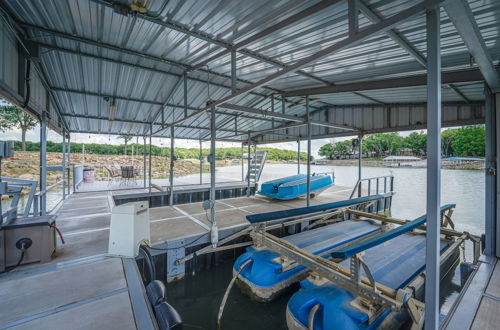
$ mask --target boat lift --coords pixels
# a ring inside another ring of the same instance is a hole
[[[368,219],[377,220],[384,224],[395,224],[400,226],[393,229],[360,241],[354,242],[332,252],[329,259],[313,254],[269,233],[265,223],[260,223],[249,233],[257,246],[269,249],[308,268],[313,273],[358,296],[379,312],[388,308],[394,311],[399,311],[406,306],[413,322],[412,328],[421,328],[423,323],[424,304],[415,297],[413,291],[409,288],[417,286],[415,282],[424,281],[423,274],[413,279],[411,283],[399,290],[395,290],[375,281],[370,269],[363,260],[364,251],[372,247],[382,244],[395,237],[413,231],[426,231],[426,217],[424,216],[411,221],[396,219],[388,216],[361,211],[349,207],[342,210],[344,217],[357,220]],[[451,215],[455,206],[453,203],[441,207],[441,233],[445,239],[450,240],[451,244],[441,256],[441,265],[450,258],[453,253],[467,240],[472,241],[474,252],[473,264],[477,263],[480,252],[480,238],[465,232],[459,232],[445,227],[452,224]],[[350,258],[350,269],[346,268],[335,262]],[[361,269],[365,272],[366,276],[361,276]]]

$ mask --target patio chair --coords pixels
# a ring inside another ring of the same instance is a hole
[[[120,182],[121,180],[121,174],[117,172],[112,168],[104,167],[108,174],[108,186],[109,186],[114,182]]]

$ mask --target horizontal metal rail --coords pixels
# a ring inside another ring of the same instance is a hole
[[[379,176],[375,177],[365,178],[358,180],[351,193],[349,199],[352,199],[356,192],[359,192],[357,197],[361,197],[362,193],[363,183],[366,183],[367,187],[367,196],[369,196],[373,193],[377,194],[381,193],[394,192],[394,177],[391,173],[391,175]],[[374,191],[372,191],[372,181],[373,185]],[[382,182],[383,186],[381,187]]]

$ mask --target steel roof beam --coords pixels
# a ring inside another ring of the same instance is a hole
[[[95,97],[107,97],[111,99],[114,98],[118,100],[122,100],[132,102],[156,105],[161,106],[165,104],[159,101],[147,100],[136,98],[126,97],[106,94],[95,92],[70,89],[57,87],[50,87],[53,91],[58,92],[63,92],[70,93],[74,94],[87,95]],[[255,120],[268,121],[272,120],[269,118],[260,118],[252,116],[247,116],[239,114],[233,114],[221,111],[216,111],[217,114],[239,117]],[[165,107],[171,107],[177,109],[184,109],[184,105],[180,105],[168,103]],[[188,110],[194,111],[198,111],[202,109],[189,106]],[[156,123],[159,125],[162,123],[158,122]]]
[[[427,0],[417,4],[381,21],[370,26],[314,54],[300,60],[289,66],[254,83],[253,83],[237,92],[213,102],[201,111],[191,114],[170,124],[175,125],[191,118],[195,117],[208,110],[212,106],[219,106],[262,86],[279,78],[285,75],[299,70],[311,64],[336,52],[356,45],[378,34],[388,31],[398,24],[419,15],[429,7],[439,3],[443,0]],[[307,95],[306,93],[299,96]],[[160,131],[164,129],[163,127]]]
[[[253,108],[241,106],[233,104],[229,104],[225,103],[217,106],[224,109],[246,113],[250,113],[267,117],[280,119],[289,121],[294,122],[303,123],[307,123],[307,118],[291,115],[285,114],[278,112],[267,111]],[[355,130],[357,129],[349,126],[333,124],[321,121],[312,120],[311,123],[314,125],[334,128],[348,130]]]
[[[463,0],[448,1],[443,4],[444,8],[455,27],[462,38],[470,53],[474,58],[474,59],[482,73],[488,86],[495,92],[500,92],[500,78],[496,69],[495,68],[490,54],[476,22],[473,14],[467,2]]]
[[[419,52],[416,48],[411,45],[411,43],[402,36],[396,31],[393,29],[389,29],[386,33],[393,41],[408,52],[419,63],[425,68],[427,67],[427,61],[424,55]],[[360,0],[355,0],[360,11],[369,19],[373,22],[378,23],[385,19],[380,16],[368,7]]]
[[[468,104],[472,103],[471,102],[459,88],[453,84],[448,84],[449,87],[464,101]]]
[[[72,118],[77,118],[97,120],[109,121],[109,118],[105,117],[94,116],[88,115],[90,116],[84,115],[79,115],[68,113],[62,113],[62,116],[64,116]],[[116,118],[111,122],[119,122],[135,124],[147,125],[151,125],[151,122],[133,120],[125,119],[120,119]],[[186,125],[178,125],[175,127],[180,128],[182,128],[202,130],[209,130],[209,128],[204,127],[200,126]],[[218,129],[218,130],[226,132],[234,133],[234,130],[222,129]],[[155,125],[161,125],[161,122],[156,122],[152,124]],[[242,134],[246,134],[248,133],[244,133]]]
[[[420,75],[415,75],[404,77],[358,82],[321,87],[297,90],[293,90],[283,93],[284,97],[311,95],[318,95],[336,93],[373,90],[407,87],[422,86],[426,85],[426,80],[427,74]],[[479,69],[468,69],[466,70],[462,70],[442,72],[442,83],[446,84],[464,82],[470,82],[483,81],[484,79]]]
[[[243,47],[248,45],[255,41],[256,41],[282,29],[287,27],[300,21],[325,9],[333,5],[336,5],[346,0],[323,0],[318,3],[275,24],[233,45],[229,45],[225,47],[226,49],[216,54],[193,67],[193,69],[198,69],[219,58],[230,53],[233,50],[237,51]]]

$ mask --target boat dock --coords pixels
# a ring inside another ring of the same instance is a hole
[[[66,241],[64,245],[58,237],[57,244],[57,251],[52,261],[47,264],[34,264],[22,266],[17,270],[0,278],[0,295],[8,298],[8,304],[14,308],[4,309],[0,313],[0,329],[6,328],[25,329],[36,327],[38,329],[75,328],[93,325],[100,327],[111,324],[116,325],[123,329],[139,328],[136,313],[150,313],[146,308],[144,293],[139,273],[133,260],[107,257],[110,220],[115,197],[132,196],[143,196],[143,189],[90,193],[76,193],[67,198],[55,213],[57,225]],[[151,225],[151,242],[153,246],[173,246],[196,240],[196,245],[210,243],[210,237],[206,234],[210,232],[209,221],[201,202],[151,208],[149,214]],[[258,196],[251,196],[216,200],[216,210],[221,238],[250,225],[245,216],[252,214],[297,208],[305,205],[305,198],[279,202]],[[348,199],[352,191],[349,187],[333,186],[311,200],[312,205]],[[182,269],[172,269],[172,276],[178,275]]]

